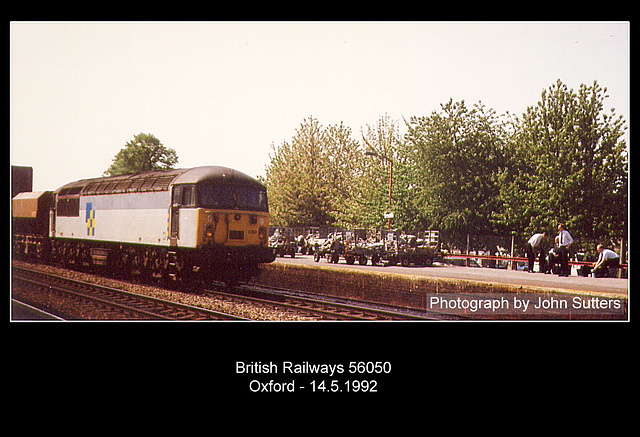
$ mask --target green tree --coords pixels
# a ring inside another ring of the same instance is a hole
[[[358,224],[360,217],[360,212],[353,207],[352,200],[358,198],[362,187],[358,184],[361,179],[363,153],[360,144],[351,137],[351,129],[341,124],[329,126],[325,129],[325,143],[326,157],[323,162],[326,168],[325,181],[328,187],[331,209],[330,213],[333,219],[333,224],[346,227]]]
[[[164,146],[156,137],[150,134],[141,133],[135,136],[133,140],[128,142],[115,156],[111,165],[104,173],[105,176],[114,176],[135,173],[143,171],[162,170],[172,169],[178,161],[178,157],[175,150]]]
[[[603,110],[606,91],[595,80],[591,87],[582,83],[577,93],[558,80],[554,85],[542,91],[540,101],[527,109],[510,146],[513,155],[510,168],[501,175],[501,197],[504,208],[504,220],[514,231],[528,234],[545,230],[554,232],[558,222],[564,222],[574,236],[589,241],[616,239],[627,234],[627,190],[628,168],[626,143],[622,138],[626,126],[621,116],[616,117],[614,109],[608,116]]]
[[[266,179],[274,223],[283,226],[316,225],[330,224],[332,220],[326,188],[322,182],[324,153],[323,147],[324,135],[317,119],[309,117],[300,126],[291,142],[285,142],[277,148],[272,146],[274,154],[270,155],[271,163],[267,166]]]
[[[274,224],[282,226],[314,226],[331,225],[341,220],[344,224],[345,198],[351,191],[352,175],[357,163],[358,144],[350,138],[350,130],[342,124],[325,128],[313,116],[303,121],[292,140],[277,147],[272,146],[273,153],[269,155],[271,162],[267,165],[265,183],[268,187],[270,206],[274,219]]]
[[[383,214],[389,210],[389,178],[393,164],[393,182],[391,193],[392,226],[401,229],[440,229],[451,241],[464,244],[467,234],[515,235],[523,239],[534,232],[548,231],[553,234],[558,223],[563,221],[575,237],[590,244],[596,241],[609,244],[626,235],[627,226],[628,154],[624,134],[626,122],[612,110],[608,115],[603,109],[607,91],[595,82],[590,86],[582,84],[576,93],[559,81],[541,93],[541,100],[518,118],[508,113],[500,116],[480,102],[471,107],[451,99],[429,116],[411,117],[405,136],[401,137],[398,125],[387,116],[381,117],[375,126],[366,125],[360,143],[351,137],[351,130],[342,124],[323,128],[313,116],[305,119],[291,141],[273,147],[266,178],[275,224],[287,226],[304,225],[336,225],[380,228],[388,224]]]
[[[479,103],[469,110],[464,101],[454,103],[451,99],[446,104],[442,104],[439,112],[434,111],[429,117],[411,117],[402,152],[407,164],[414,199],[413,204],[418,212],[418,221],[422,228],[439,229],[446,232],[452,240],[465,240],[467,234],[494,234],[502,232],[496,214],[500,208],[497,183],[498,177],[505,163],[504,158],[506,131],[494,111]]]

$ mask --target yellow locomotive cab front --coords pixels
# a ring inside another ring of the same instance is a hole
[[[263,213],[251,211],[239,211],[200,209],[198,217],[198,247],[213,246],[228,246],[235,247],[252,246],[267,247],[268,243],[268,237],[269,217],[268,213]]]

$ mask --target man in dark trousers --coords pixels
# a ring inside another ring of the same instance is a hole
[[[561,268],[559,276],[570,276],[569,257],[569,246],[573,243],[573,239],[569,232],[564,229],[564,224],[558,224],[558,250],[560,261]]]
[[[545,263],[545,255],[544,251],[542,247],[542,240],[547,238],[546,232],[534,234],[527,242],[526,250],[528,261],[528,272],[533,273],[534,265],[536,254],[540,253],[539,254],[540,273],[544,271]]]
[[[603,244],[598,244],[597,249],[599,257],[593,268],[594,277],[609,277],[609,267],[619,267],[619,263],[620,259],[619,255],[611,250],[604,248]]]

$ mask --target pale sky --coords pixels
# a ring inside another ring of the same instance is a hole
[[[155,23],[143,22],[35,23],[14,22],[10,24],[10,164],[34,167],[34,190],[52,190],[77,179],[99,177],[109,167],[115,154],[139,132],[154,134],[164,145],[175,149],[179,157],[178,167],[222,164],[253,176],[264,175],[272,145],[290,140],[306,117],[315,116],[323,126],[344,122],[358,141],[367,124],[374,126],[385,113],[393,120],[430,114],[451,98],[465,101],[469,107],[480,101],[500,114],[506,111],[519,115],[538,102],[542,90],[559,80],[576,91],[582,82],[590,86],[594,80],[608,89],[607,110],[611,107],[629,123],[629,23],[342,22],[255,22]]]

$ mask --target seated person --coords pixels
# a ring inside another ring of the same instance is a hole
[[[602,244],[597,245],[597,250],[599,253],[599,257],[597,261],[594,265],[592,272],[593,272],[595,277],[609,277],[609,267],[619,267],[620,256],[613,251],[604,248]]]

